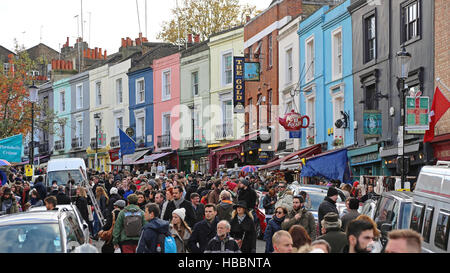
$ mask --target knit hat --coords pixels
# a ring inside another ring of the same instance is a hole
[[[112,187],[110,190],[110,195],[114,194],[118,194],[118,189],[116,187]]]
[[[249,181],[247,179],[243,178],[241,178],[239,182],[246,186],[249,186]]]
[[[126,202],[123,200],[118,200],[112,205],[117,206],[121,208],[124,208],[126,206]]]
[[[234,189],[237,185],[237,184],[230,181],[226,183],[228,184],[227,185],[230,190],[234,190]]]
[[[186,209],[184,208],[180,208],[175,210],[171,213],[178,215],[181,219],[183,221],[184,221],[186,213]]]
[[[322,225],[325,229],[334,228],[341,228],[342,224],[341,219],[340,221],[339,216],[338,214],[333,212],[328,212],[324,217],[321,223]]]
[[[337,189],[333,187],[331,187],[328,189],[327,196],[328,197],[334,196],[339,194],[339,193]]]

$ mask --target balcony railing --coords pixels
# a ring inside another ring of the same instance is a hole
[[[55,141],[55,150],[58,151],[63,150],[65,149],[64,140],[65,139],[61,140]]]
[[[40,154],[44,154],[49,152],[49,142],[47,141],[44,142],[39,144],[39,152]]]
[[[161,135],[163,136],[158,136],[157,145],[158,148],[170,148],[171,144],[171,136],[169,135]]]
[[[113,147],[119,147],[120,145],[120,137],[118,136],[114,136],[116,137],[112,137],[111,140],[110,146]],[[94,143],[95,145],[95,141],[94,139]]]
[[[217,125],[216,128],[215,135],[217,140],[221,140],[225,139],[229,137],[233,137],[233,124],[231,123],[225,123],[227,124]]]
[[[192,139],[187,139],[185,140],[184,141],[184,147],[187,148],[191,148],[192,146]],[[198,140],[197,138],[194,143],[195,147],[201,146],[203,144],[202,141]]]
[[[83,140],[82,137],[77,137],[72,139],[72,149],[78,149],[82,148],[83,144]]]

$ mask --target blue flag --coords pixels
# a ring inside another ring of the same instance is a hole
[[[343,149],[338,151],[329,153],[306,160],[306,164],[302,168],[301,173],[301,177],[313,177],[315,176],[324,177],[328,179],[339,180],[344,183],[351,183],[350,171],[347,154],[347,149]]]
[[[127,154],[133,154],[135,151],[136,145],[132,138],[129,137],[124,131],[119,128],[120,145],[120,149],[119,151],[120,157],[121,157]]]

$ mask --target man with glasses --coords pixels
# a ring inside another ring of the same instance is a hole
[[[282,227],[281,226],[285,218],[287,213],[287,209],[284,207],[277,207],[275,211],[275,213],[272,218],[268,223],[268,224],[264,233],[264,239],[266,243],[265,253],[271,253],[274,251],[273,246],[272,238],[274,234],[278,231],[282,229]]]
[[[316,237],[316,225],[314,217],[311,212],[306,209],[304,205],[305,201],[301,195],[297,195],[293,197],[293,207],[286,217],[281,226],[283,230],[287,231],[294,225],[300,225],[304,227],[313,242]]]

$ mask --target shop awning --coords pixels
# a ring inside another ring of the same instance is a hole
[[[258,170],[275,170],[280,169],[280,168],[283,163],[284,162],[294,158],[295,157],[306,157],[311,156],[315,154],[321,153],[321,146],[320,144],[316,144],[316,145],[297,151],[290,154],[282,158],[280,158],[263,166]]]
[[[302,168],[301,173],[301,177],[316,177],[314,176],[324,177],[331,180],[339,180],[345,183],[351,183],[350,171],[348,159],[347,154],[347,149],[339,149],[341,150],[327,152],[307,158],[305,164]]]
[[[235,147],[237,147],[246,141],[247,141],[252,138],[256,137],[258,134],[259,133],[254,133],[256,134],[249,135],[241,139],[234,141],[219,148],[212,151],[213,153],[216,152],[227,149]]]
[[[120,158],[115,161],[111,163],[108,163],[108,165],[118,166],[125,165],[133,165],[135,161],[139,160],[142,157],[151,150],[149,149],[145,150],[136,152],[133,154],[128,154],[123,156],[123,164],[122,162],[122,158]]]
[[[163,158],[164,157],[173,153],[174,152],[167,152],[165,153],[161,153],[153,154],[146,156],[143,158],[139,160],[134,162],[133,165],[145,164],[155,162],[159,159]]]

